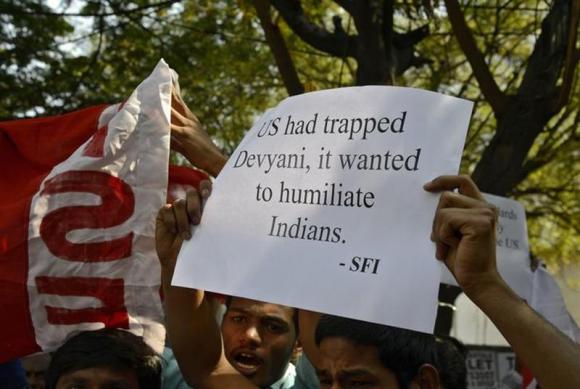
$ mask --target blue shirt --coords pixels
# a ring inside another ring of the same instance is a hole
[[[295,366],[290,363],[287,368],[282,378],[277,381],[273,384],[269,386],[269,389],[319,389],[318,379],[312,365],[306,356],[303,353],[299,358]],[[185,381],[180,371],[174,355],[171,349],[166,347],[162,355],[164,360],[162,376],[162,388],[165,389],[192,389]]]

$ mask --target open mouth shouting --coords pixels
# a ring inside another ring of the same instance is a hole
[[[234,366],[237,371],[246,376],[250,376],[254,375],[257,371],[263,364],[263,359],[261,358],[254,352],[248,350],[246,351],[237,351],[233,353],[231,362]]]

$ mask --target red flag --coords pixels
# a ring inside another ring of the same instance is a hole
[[[0,220],[0,306],[2,311],[8,315],[1,326],[2,360],[40,350],[35,341],[33,326],[30,317],[26,282],[28,270],[28,218],[31,197],[39,190],[40,184],[54,166],[60,163],[89,138],[96,130],[98,119],[105,106],[88,109],[57,117],[12,121],[0,123],[0,162],[5,169],[0,184],[0,193],[2,212]]]
[[[5,317],[0,323],[0,362],[39,351],[48,351],[58,347],[71,332],[105,327],[122,327],[142,336],[159,351],[164,343],[163,313],[158,292],[160,284],[159,266],[154,247],[154,222],[157,209],[165,203],[167,183],[169,147],[169,121],[173,72],[162,60],[148,79],[144,81],[123,105],[94,107],[60,116],[0,123],[0,162],[4,168],[0,181],[0,308]]]

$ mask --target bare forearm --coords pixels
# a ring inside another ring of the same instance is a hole
[[[476,293],[467,294],[494,323],[510,344],[517,355],[532,372],[540,385],[544,389],[571,387],[580,387],[580,350],[579,346],[535,312],[501,280]]]
[[[468,176],[440,176],[425,184],[424,189],[430,192],[444,191],[440,198],[434,218],[431,238],[436,244],[436,257],[445,262],[466,294],[494,323],[526,366],[532,371],[542,388],[580,388],[580,351],[574,343],[536,313],[508,287],[498,274],[495,257],[498,210],[486,201],[473,181]]]
[[[212,302],[206,299],[203,291],[192,289],[171,286],[172,271],[165,269],[162,273],[162,278],[166,315],[166,323],[169,340],[180,368],[187,382],[191,385],[201,382],[213,372],[221,356],[221,335],[215,319],[215,307]]]
[[[211,162],[210,163],[209,170],[208,171],[211,175],[215,177],[220,173],[224,166],[227,161],[227,159],[223,154],[219,153],[213,157]]]
[[[204,170],[213,176],[217,176],[227,161],[227,157],[217,148],[206,134],[202,136],[194,136],[189,132],[183,132],[175,129],[172,138],[172,147],[183,155],[192,165]]]
[[[228,159],[216,148],[207,151],[204,158],[204,161],[196,162],[201,166],[198,166],[206,171],[214,177],[218,175],[224,166]],[[190,162],[200,159],[190,154],[197,153],[193,150],[190,151],[191,148],[185,148],[186,157]]]

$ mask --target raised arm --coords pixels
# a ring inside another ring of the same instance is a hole
[[[203,181],[200,185],[200,191],[188,191],[187,200],[181,199],[159,210],[156,222],[156,247],[162,270],[162,282],[166,314],[166,325],[170,342],[181,370],[187,382],[192,385],[198,385],[215,370],[222,355],[221,334],[215,318],[216,306],[205,294],[202,290],[197,290],[170,286],[177,257],[183,241],[191,237],[189,220],[198,224],[201,216],[201,201],[206,198],[211,187],[209,181]]]
[[[172,204],[168,204],[159,210],[156,222],[156,247],[161,266],[161,274],[166,314],[166,325],[169,339],[181,371],[186,381],[195,388],[238,388],[249,387],[247,380],[234,370],[224,357],[221,332],[216,316],[219,303],[213,299],[207,297],[204,291],[170,286],[178,254],[184,240],[191,239],[191,227],[200,223],[202,211],[202,205],[211,193],[211,182],[202,180],[198,190],[189,191],[186,199],[179,199]],[[171,148],[184,156],[194,166],[216,177],[228,160],[215,145],[197,118],[183,101],[178,88],[174,86],[172,95],[171,132]]]
[[[156,247],[162,270],[162,282],[166,314],[166,325],[169,339],[181,371],[186,381],[191,385],[197,388],[254,388],[251,382],[237,372],[225,358],[221,332],[216,316],[219,303],[200,290],[170,286],[177,257],[183,242],[191,237],[191,224],[200,224],[202,203],[210,196],[211,186],[210,181],[202,181],[199,186],[199,190],[192,190],[187,193],[186,199],[181,199],[160,209],[156,221]]]
[[[485,202],[477,187],[468,176],[442,176],[426,184],[424,188],[432,192],[443,191],[433,222],[432,239],[437,244],[436,255],[437,259],[444,261],[466,294],[494,323],[512,347],[516,354],[532,372],[542,388],[549,389],[580,387],[580,347],[540,316],[515,294],[497,272],[495,253],[495,236],[497,213],[496,208]],[[456,188],[459,192],[450,192]]]

